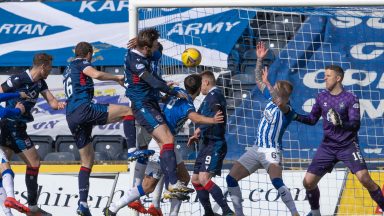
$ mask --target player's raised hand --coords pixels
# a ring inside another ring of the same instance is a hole
[[[137,38],[136,37],[130,40],[129,41],[127,45],[127,48],[130,49],[136,48],[137,44]]]
[[[219,112],[218,110],[213,118],[215,123],[215,124],[222,123],[224,123],[224,118],[223,113],[220,109]]]
[[[268,52],[268,50],[265,45],[265,42],[261,41],[257,43],[256,48],[256,52],[257,58],[263,59],[267,54]]]
[[[327,120],[331,122],[334,126],[337,126],[342,125],[342,121],[338,112],[332,108],[328,110],[327,115]]]
[[[29,99],[31,97],[24,92],[19,92],[20,96],[20,98],[27,99]]]
[[[21,109],[20,110],[22,114],[25,113],[25,108],[23,104],[19,102],[17,102],[15,106],[15,108]]]

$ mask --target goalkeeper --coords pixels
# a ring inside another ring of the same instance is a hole
[[[296,120],[305,124],[314,125],[322,115],[323,119],[323,125],[324,137],[311,163],[308,168],[305,176],[303,182],[311,209],[310,215],[320,215],[320,204],[319,206],[320,192],[317,185],[320,180],[327,172],[331,172],[334,166],[338,161],[342,161],[356,176],[362,184],[368,190],[371,197],[379,206],[382,209],[384,209],[384,198],[380,188],[370,177],[365,161],[361,154],[358,139],[358,131],[360,127],[360,111],[358,98],[352,93],[344,89],[342,83],[344,72],[341,67],[334,65],[330,65],[325,68],[325,78],[326,90],[318,94],[315,102],[309,115],[297,115]]]

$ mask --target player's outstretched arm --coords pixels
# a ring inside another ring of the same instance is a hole
[[[188,118],[193,122],[196,124],[213,124],[224,123],[224,117],[222,111],[218,110],[220,111],[217,111],[214,117],[207,117],[197,113],[198,112],[191,112],[188,114]]]
[[[122,75],[115,75],[97,70],[91,66],[87,66],[83,71],[83,73],[92,78],[95,79],[102,81],[113,81],[117,82],[121,85],[124,86],[124,76]]]
[[[52,109],[57,110],[64,109],[66,105],[66,103],[64,102],[59,102],[48,89],[40,93],[42,94],[42,95],[48,103]]]
[[[152,87],[161,91],[165,93],[173,96],[177,96],[179,98],[188,98],[188,96],[184,93],[182,91],[178,91],[169,87],[166,83],[154,77],[153,75],[146,71],[145,71],[139,76]]]
[[[318,98],[316,98],[316,101],[312,108],[312,109],[309,115],[296,114],[294,118],[296,121],[309,125],[315,125],[319,119],[321,115],[321,111],[322,111],[320,106],[318,102]]]
[[[21,97],[19,98],[28,98],[28,96],[23,92],[13,92],[11,93],[0,93],[0,102],[2,102],[12,99]]]

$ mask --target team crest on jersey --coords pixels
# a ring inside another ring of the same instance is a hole
[[[327,102],[324,102],[323,105],[325,107],[329,106],[328,105]]]
[[[344,109],[345,107],[345,105],[342,101],[339,106],[341,108],[339,109]]]
[[[136,69],[138,70],[140,70],[146,67],[145,66],[144,64],[136,64]]]

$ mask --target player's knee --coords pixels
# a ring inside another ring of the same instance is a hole
[[[278,190],[280,187],[285,186],[285,185],[282,179],[280,178],[274,178],[273,180],[272,178],[272,183],[274,187]]]
[[[211,179],[206,176],[199,176],[199,181],[201,185],[206,185],[210,180]]]
[[[238,182],[235,178],[230,175],[227,175],[226,180],[228,188],[229,187],[235,187],[239,186],[238,183]]]
[[[315,189],[317,185],[313,182],[308,180],[309,179],[304,178],[303,183],[304,188],[307,190],[311,190]]]
[[[155,189],[156,188],[156,184],[143,184],[142,186],[145,193],[146,194],[152,193]]]

